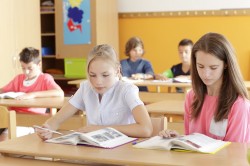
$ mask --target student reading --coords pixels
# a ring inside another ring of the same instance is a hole
[[[250,142],[250,132],[249,128],[250,124],[250,104],[248,98],[248,93],[243,81],[243,80],[236,58],[233,48],[228,40],[223,35],[216,33],[207,33],[196,42],[193,47],[191,57],[191,68],[192,90],[187,94],[185,102],[185,113],[184,117],[185,129],[185,134],[190,134],[196,132],[201,133],[213,138],[226,141],[248,143]],[[160,135],[169,136],[174,136],[179,135],[174,131],[166,130],[160,132]]]
[[[178,47],[178,51],[179,57],[181,61],[182,62],[172,66],[171,69],[169,69],[165,71],[161,74],[157,74],[155,75],[155,79],[163,80],[167,80],[168,78],[179,77],[183,77],[189,79],[190,79],[190,65],[191,58],[190,60],[191,55],[191,51],[193,46],[193,44],[192,40],[188,39],[183,39],[179,42]]]
[[[129,136],[138,137],[149,137],[152,133],[152,126],[150,118],[146,109],[138,94],[138,87],[131,83],[125,82],[119,79],[121,77],[120,70],[120,64],[114,49],[110,46],[105,44],[103,45],[98,45],[92,49],[87,58],[87,67],[88,79],[80,84],[80,87],[71,99],[60,110],[56,115],[46,121],[43,126],[44,127],[54,130],[58,129],[61,123],[69,118],[78,111],[85,111],[87,119],[87,126],[83,127],[78,130],[80,132],[88,132],[107,127],[112,127]],[[51,138],[52,132],[36,129],[38,135],[44,140]]]
[[[182,62],[175,65],[174,65],[169,69],[165,71],[161,74],[155,74],[155,79],[160,80],[166,80],[170,78],[181,78],[185,79],[190,80],[190,76],[191,56],[191,52],[193,45],[193,44],[192,40],[188,39],[183,39],[179,42],[178,47],[178,54],[181,61]],[[178,87],[176,89],[177,92],[183,92],[183,89]]]
[[[122,75],[123,77],[127,77],[135,79],[152,79],[154,78],[154,74],[153,69],[151,63],[147,60],[142,58],[145,52],[144,49],[144,45],[142,40],[138,37],[131,37],[127,42],[125,48],[125,53],[129,58],[121,60]],[[148,90],[147,87],[143,86],[140,86],[139,89],[141,91],[146,91]]]
[[[23,74],[20,74],[14,77],[14,79],[12,80],[6,85],[0,89],[0,93],[11,92],[25,92],[25,94],[17,97],[16,99],[20,100],[36,98],[45,97],[54,97],[59,96],[63,97],[64,96],[64,92],[62,90],[59,85],[57,85],[52,76],[41,72],[41,59],[39,55],[39,50],[36,49],[32,47],[27,47],[22,50],[19,55],[20,59],[19,60],[22,68]],[[17,112],[22,113],[45,114],[46,110],[46,108],[31,108],[13,107],[8,108]]]

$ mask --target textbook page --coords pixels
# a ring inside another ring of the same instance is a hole
[[[215,153],[224,147],[230,144],[230,142],[223,141],[214,139],[202,134],[198,133],[195,133],[190,135],[177,137],[178,138],[163,138],[159,136],[157,136],[153,137],[147,140],[134,145],[134,147],[138,148],[155,149],[165,150],[169,150],[186,151],[184,150],[190,151],[194,151],[204,153],[209,153],[213,154]]]
[[[129,137],[118,131],[112,128],[106,128],[99,130],[83,134],[82,136],[81,134],[81,138],[87,141],[97,145],[98,146],[106,148],[113,148],[122,145],[126,143],[131,142],[137,139],[138,138],[135,138]]]
[[[63,144],[80,145],[89,145],[98,147],[109,148],[113,148],[124,144],[135,140],[138,138],[135,138],[129,137],[118,131],[112,128],[105,128],[103,129],[102,129],[87,133],[83,133],[77,132],[72,133],[58,137],[47,140],[44,142],[53,143]]]
[[[191,83],[191,79],[183,78],[179,77],[181,78],[178,77],[176,78],[175,79],[174,77],[173,82],[186,83]]]

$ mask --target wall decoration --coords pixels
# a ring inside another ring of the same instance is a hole
[[[64,44],[90,44],[91,42],[91,35],[90,14],[90,0],[63,0],[63,22],[64,40]]]

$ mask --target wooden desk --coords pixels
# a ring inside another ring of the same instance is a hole
[[[68,101],[69,99],[69,97],[50,97],[46,98],[36,98],[27,100],[23,100],[7,99],[0,99],[0,104],[1,106],[12,107],[25,107],[48,108],[58,108],[58,109],[62,107],[64,103]]]
[[[184,93],[185,95],[187,91],[192,87],[191,83],[183,83],[171,82],[156,80],[146,80],[142,81],[134,82],[135,85],[140,86],[155,86],[156,88],[156,92],[160,93],[160,88],[161,86],[168,87],[168,92],[171,92],[171,89],[174,88],[178,87],[183,88]]]
[[[192,87],[191,83],[171,83],[162,81],[154,80],[147,80],[143,81],[140,82],[138,81],[136,82],[135,80],[134,84],[140,86],[154,86],[159,87],[159,86],[176,87],[181,87],[187,89],[191,88]],[[80,80],[76,80],[68,81],[68,84],[75,85],[78,87],[79,87],[80,83],[85,80],[87,79],[78,79]],[[250,81],[244,81],[246,86],[249,91],[250,89]]]
[[[0,159],[0,166],[53,166],[78,166],[78,164],[69,163],[61,162],[55,162],[43,160],[37,160],[29,158],[18,158],[1,156]],[[85,165],[80,164],[83,166]]]
[[[161,101],[170,100],[179,100],[184,101],[185,97],[185,94],[183,93],[163,93],[147,92],[139,92],[139,96],[140,98],[144,103],[145,104],[149,104]]]
[[[180,120],[183,120],[184,110],[184,100],[164,100],[166,101],[162,101],[146,105],[146,107],[150,115],[150,116],[157,115],[163,115],[167,117],[168,118],[168,122],[173,122],[174,120],[172,119],[177,118]]]
[[[215,154],[211,154],[191,153],[181,152],[167,151],[157,150],[139,149],[133,148],[131,143],[112,149],[92,148],[94,147],[68,145],[45,143],[40,140],[36,134],[32,134],[26,136],[11,140],[0,142],[0,152],[7,154],[21,154],[30,156],[34,156],[49,157],[57,159],[64,159],[85,161],[97,163],[129,165],[161,166],[166,165],[173,165],[212,166],[226,166],[233,165],[248,166],[247,157],[247,149],[250,145],[237,143],[233,143],[221,150]]]
[[[184,93],[185,92],[189,89],[191,88],[191,83],[179,83],[171,82],[156,80],[143,80],[139,81],[135,80],[136,81],[128,81],[138,86],[154,86],[156,87],[156,91],[159,92],[160,92],[160,87],[163,86],[170,88],[172,88],[179,87],[184,89]],[[85,80],[84,79],[80,79],[78,80],[68,81],[68,84],[75,85],[79,88],[81,82]]]
[[[85,80],[87,79],[80,79],[76,80],[68,81],[67,83],[71,85],[75,85],[79,88],[80,87],[80,83]]]
[[[17,113],[16,115],[17,121],[17,125],[20,126],[27,126],[40,125],[44,123],[45,121],[56,113],[57,109],[61,108],[69,99],[68,97],[54,97],[50,98],[37,98],[28,100],[24,100],[4,99],[0,99],[0,105],[10,107],[10,106],[15,107],[27,107],[48,108],[52,108],[56,109],[51,114],[39,115],[35,114],[31,114]],[[60,127],[62,129],[75,129],[86,125],[86,117],[83,115],[75,115],[63,123]]]

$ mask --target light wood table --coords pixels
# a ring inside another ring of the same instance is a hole
[[[4,99],[0,99],[0,104],[1,106],[14,107],[27,107],[48,108],[53,108],[53,110],[50,114],[46,114],[42,115],[35,114],[17,113],[16,116],[17,122],[15,123],[19,126],[27,126],[40,125],[44,123],[47,119],[54,115],[57,111],[57,109],[60,109],[69,99],[69,97],[51,97],[49,98],[38,98],[27,100]],[[70,118],[66,121],[59,127],[62,129],[75,129],[86,125],[86,116],[82,114],[80,115],[76,115]]]
[[[8,157],[3,156],[1,157],[0,158],[0,166],[53,166],[78,166],[78,164],[69,163],[61,162],[55,162],[43,160],[38,160],[30,158],[24,158]],[[80,164],[83,166],[85,165]]]
[[[190,89],[192,87],[191,83],[173,83],[161,81],[155,80],[147,80],[143,81],[133,81],[135,82],[131,81],[131,82],[138,86],[156,86],[157,88],[158,93],[160,89],[159,88],[160,86],[175,87],[179,87],[187,89]],[[68,81],[68,84],[75,85],[78,87],[79,87],[80,83],[85,80],[87,79],[78,79],[80,80],[76,80]],[[245,85],[250,92],[250,81],[244,81]]]
[[[169,123],[174,121],[174,118],[178,118],[179,120],[183,120],[184,110],[184,100],[166,100],[164,101],[157,102],[150,104],[146,105],[146,107],[150,115],[150,116],[157,115],[162,115],[167,117]]]
[[[31,156],[50,157],[48,158],[61,159],[76,160],[92,162],[96,163],[128,165],[137,165],[154,166],[173,165],[212,166],[219,166],[223,165],[227,166],[232,165],[248,166],[247,157],[247,149],[250,145],[246,144],[234,143],[224,148],[215,154],[208,154],[194,153],[180,152],[157,150],[141,149],[133,148],[131,143],[112,149],[92,148],[94,147],[80,146],[66,145],[60,144],[44,143],[36,134],[32,134],[26,136],[20,137],[16,139],[0,142],[0,152],[6,154],[18,154]]]
[[[143,104],[149,104],[161,101],[170,100],[179,100],[184,101],[185,97],[185,94],[183,93],[164,93],[148,92],[141,92],[140,90],[139,95],[140,99],[145,103]]]
[[[187,90],[191,88],[191,83],[181,83],[171,82],[156,80],[139,80],[141,81],[135,80],[130,80],[127,82],[130,82],[138,86],[155,86],[156,88],[156,92],[160,92],[160,87],[163,86],[168,87],[169,89],[169,93],[170,91],[170,89],[173,88],[178,87],[183,88],[185,94],[187,91]],[[81,82],[87,79],[78,79],[80,80],[76,80],[68,81],[68,84],[75,85],[79,88]]]
[[[43,108],[50,108],[52,109],[51,114],[54,114],[56,109],[60,109],[63,105],[65,103],[69,100],[69,97],[49,97],[47,98],[36,98],[27,100],[23,100],[7,99],[0,99],[0,104],[1,106],[12,107],[26,107]]]
[[[67,83],[71,85],[76,85],[77,89],[78,88],[80,87],[80,83],[85,80],[87,79],[79,79],[77,80],[68,81]]]

